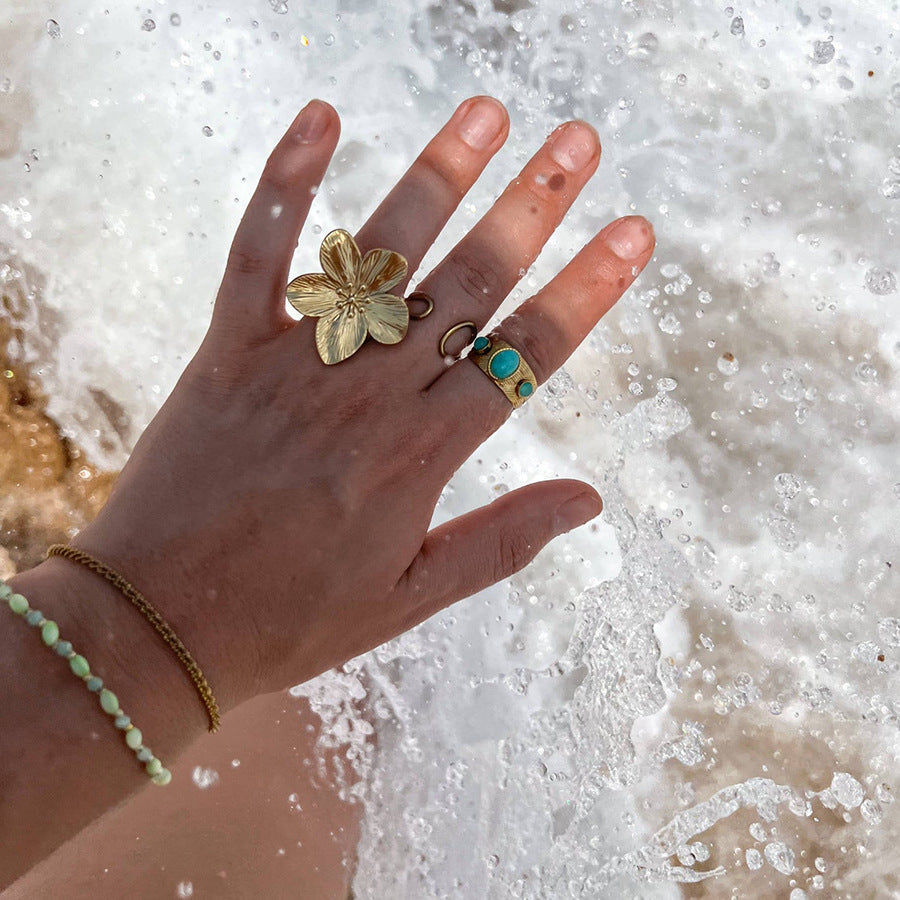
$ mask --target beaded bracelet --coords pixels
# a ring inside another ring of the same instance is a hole
[[[55,622],[44,618],[42,612],[30,608],[27,599],[20,594],[14,593],[8,584],[0,579],[0,601],[5,600],[12,612],[24,618],[29,625],[40,628],[43,643],[68,661],[72,672],[83,680],[90,691],[99,694],[99,701],[103,711],[114,718],[115,727],[124,732],[125,742],[144,766],[147,773],[155,784],[166,785],[171,781],[171,774],[142,742],[142,732],[132,724],[130,718],[121,709],[115,694],[103,686],[103,680],[92,674],[87,660],[75,652],[70,642],[59,639],[59,628]]]

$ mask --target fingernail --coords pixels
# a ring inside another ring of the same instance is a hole
[[[596,134],[592,128],[584,123],[578,122],[568,123],[560,129],[552,139],[551,148],[551,156],[560,165],[569,171],[577,171],[585,167],[595,155],[599,141]]]
[[[605,236],[605,241],[610,250],[618,257],[623,260],[630,261],[637,259],[651,246],[653,239],[653,230],[651,224],[641,216],[627,216],[615,222]]]
[[[326,131],[330,116],[326,106],[316,101],[311,101],[301,112],[297,122],[296,137],[302,143],[310,144],[319,141]]]
[[[563,503],[556,511],[557,524],[560,528],[559,533],[567,532],[585,523],[594,518],[602,512],[603,505],[601,500],[595,493],[585,492]]]
[[[505,117],[504,110],[498,102],[488,98],[484,98],[472,103],[458,126],[459,137],[474,150],[483,150],[490,146],[499,135],[505,124]]]

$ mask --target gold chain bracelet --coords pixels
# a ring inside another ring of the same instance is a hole
[[[220,720],[219,709],[211,688],[198,665],[171,627],[160,614],[131,583],[112,569],[86,552],[64,544],[53,544],[46,552],[46,557],[59,556],[81,564],[110,582],[136,606],[150,622],[166,643],[175,653],[185,667],[191,679],[195,685],[208,712],[210,721],[209,732],[217,732]]]

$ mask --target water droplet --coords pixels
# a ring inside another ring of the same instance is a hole
[[[764,853],[767,862],[777,870],[783,874],[788,875],[792,873],[794,869],[794,852],[784,843],[780,841],[774,841],[766,845]]]
[[[53,19],[47,19],[46,26],[47,32],[51,38],[56,39],[60,37],[61,31],[59,23]]]
[[[176,888],[176,897],[182,900],[193,897],[194,892],[192,882],[188,881],[181,881]]]
[[[153,32],[156,28],[156,24],[154,20],[149,17],[142,22],[141,29],[146,32]]]
[[[668,312],[659,320],[658,325],[661,331],[668,334],[675,335],[681,335],[683,331],[682,325],[676,316],[672,313]]]
[[[657,53],[659,42],[658,38],[652,32],[648,32],[641,35],[629,46],[628,55],[635,59],[648,60]],[[900,89],[900,83],[896,86]],[[897,95],[900,96],[900,90]]]
[[[217,771],[211,768],[205,768],[197,765],[193,770],[192,775],[192,779],[195,785],[201,789],[207,789],[217,783],[219,779],[219,775]]]
[[[661,393],[666,393],[674,391],[678,385],[676,379],[669,377],[662,377],[656,381],[656,390]]]
[[[797,495],[801,489],[801,481],[796,475],[789,473],[779,473],[773,480],[776,493],[783,498],[787,500],[791,499]]]
[[[739,362],[732,353],[726,351],[717,361],[717,367],[720,372],[726,375],[734,375],[740,370]]]
[[[830,789],[836,800],[843,806],[848,809],[856,808],[860,805],[865,796],[864,788],[854,777],[847,773],[840,772],[834,774]]]
[[[878,381],[878,374],[877,370],[872,364],[865,362],[861,362],[855,367],[854,372],[855,377],[860,381],[864,383],[873,383]]]
[[[288,5],[286,0],[269,0],[270,6],[275,13],[282,15],[288,13]]]
[[[202,127],[202,132],[205,136],[209,137],[213,135],[213,129],[207,125]]]
[[[763,864],[763,859],[759,851],[753,848],[750,848],[746,850],[745,856],[747,865],[750,870],[757,870],[761,868]]]
[[[678,85],[682,86],[686,84],[688,80],[687,75],[683,73],[677,75],[675,80]]]
[[[743,36],[745,33],[744,23],[742,17],[736,15],[733,19],[730,25],[730,34],[737,36]]]
[[[326,46],[332,46],[335,42],[335,36],[332,32],[326,35],[322,43]]]
[[[171,25],[176,27],[180,26],[182,21],[181,16],[177,13],[172,13],[169,18],[169,21]]]
[[[879,639],[885,644],[890,647],[900,647],[900,618],[892,617],[887,617],[881,619],[878,623],[878,631]]]
[[[835,52],[834,44],[830,40],[826,41],[815,41],[812,54],[812,59],[815,64],[822,65],[826,64],[834,58]]]
[[[865,279],[865,285],[868,290],[874,294],[879,295],[887,295],[896,292],[897,288],[897,283],[896,278],[893,272],[883,267],[872,267],[866,272]]]

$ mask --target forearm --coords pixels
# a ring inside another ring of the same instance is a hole
[[[148,785],[154,790],[178,789],[155,786],[98,699],[71,670],[68,661],[43,644],[39,630],[11,612],[4,600],[0,613],[0,682],[4,689],[0,744],[0,890],[96,818]],[[60,639],[68,641],[119,699],[119,705],[143,734],[143,742],[169,769],[180,753],[209,725],[204,710],[182,666],[145,619],[112,585],[82,567],[64,560],[53,559],[10,580],[10,587],[59,626]]]

